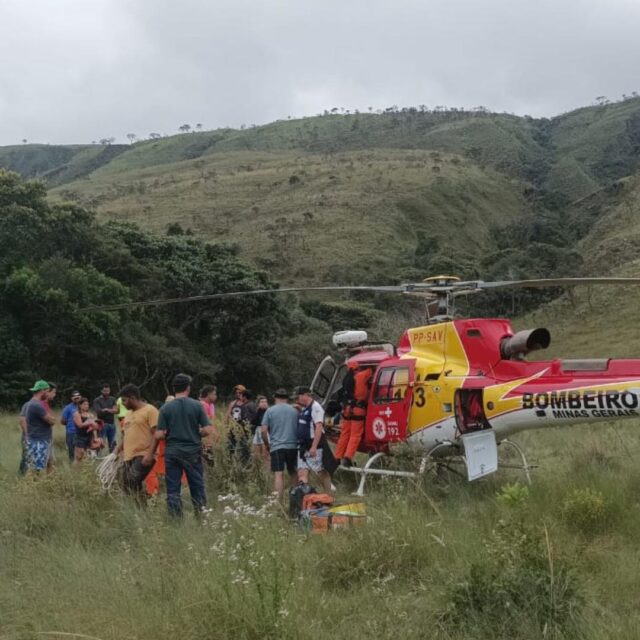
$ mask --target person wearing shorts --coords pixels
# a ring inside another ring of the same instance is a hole
[[[298,480],[307,485],[310,471],[315,472],[321,481],[326,492],[330,493],[332,489],[331,476],[325,469],[323,463],[322,437],[324,433],[324,411],[321,405],[314,400],[309,387],[304,386],[297,389],[298,403],[302,408],[298,416]]]
[[[52,429],[55,419],[45,406],[50,390],[49,384],[43,380],[38,380],[31,389],[33,396],[24,409],[26,426],[27,459],[29,469],[38,473],[50,467],[50,460],[52,449]]]
[[[252,443],[254,447],[254,451],[260,459],[266,462],[269,460],[269,453],[262,437],[262,422],[265,414],[269,407],[268,399],[262,395],[256,397],[256,413],[251,423],[251,428],[253,432]]]
[[[48,440],[28,440],[28,452],[30,468],[38,472],[45,470],[49,465],[49,460],[51,455],[52,445],[52,441]]]
[[[284,489],[284,475],[285,467],[289,475],[291,486],[295,485],[297,478],[298,448],[297,426],[298,420],[298,413],[288,402],[288,394],[285,389],[279,388],[274,395],[275,404],[267,409],[262,418],[261,430],[262,441],[270,456],[271,470],[274,476],[273,490],[281,497]]]
[[[79,464],[86,454],[88,450],[91,452],[94,438],[94,432],[99,429],[99,424],[89,410],[89,401],[86,397],[82,397],[79,402],[77,411],[74,412],[72,416],[75,428],[74,453],[74,464]]]
[[[85,427],[78,429],[75,435],[74,442],[74,449],[80,449],[83,451],[90,449],[92,441],[92,432]]]

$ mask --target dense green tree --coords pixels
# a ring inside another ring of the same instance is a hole
[[[24,181],[15,173],[0,171],[0,404],[8,405],[23,397],[28,379],[39,377],[54,379],[64,385],[93,390],[104,377],[119,385],[131,381],[139,383],[152,398],[162,396],[172,375],[179,369],[195,375],[198,382],[218,379],[224,386],[240,381],[262,391],[280,385],[307,380],[317,359],[302,357],[315,342],[308,332],[320,326],[298,309],[296,299],[268,295],[110,311],[91,311],[90,307],[145,299],[170,298],[275,287],[268,277],[239,260],[236,246],[206,244],[189,235],[158,235],[145,232],[133,224],[113,222],[99,224],[91,213],[73,205],[49,206],[42,184]],[[291,364],[302,359],[303,367]]]

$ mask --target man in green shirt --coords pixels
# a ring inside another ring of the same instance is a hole
[[[192,502],[197,516],[206,505],[203,465],[201,456],[202,438],[216,432],[211,424],[201,403],[189,397],[191,378],[185,374],[178,374],[174,377],[172,385],[176,399],[164,405],[160,410],[157,427],[154,436],[154,444],[143,461],[143,465],[151,463],[158,443],[162,439],[166,440],[165,457],[165,474],[167,493],[167,505],[170,516],[182,517],[181,484],[182,472],[186,474]]]

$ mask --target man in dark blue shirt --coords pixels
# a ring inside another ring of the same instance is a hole
[[[73,416],[77,410],[81,397],[80,391],[73,391],[71,395],[71,402],[64,407],[62,411],[60,420],[61,424],[65,426],[66,436],[66,442],[70,462],[74,461],[75,434],[76,432]]]
[[[189,397],[191,381],[191,377],[185,374],[178,374],[174,377],[172,385],[176,398],[161,407],[157,426],[154,436],[154,444],[142,461],[145,465],[151,464],[158,442],[162,439],[166,440],[165,458],[167,501],[169,515],[182,517],[181,480],[183,471],[187,478],[193,506],[197,517],[206,505],[206,499],[202,458],[202,438],[216,433],[201,403]]]

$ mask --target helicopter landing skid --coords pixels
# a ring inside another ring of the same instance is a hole
[[[531,469],[535,469],[538,465],[530,465],[528,462],[524,452],[521,447],[514,442],[505,438],[499,442],[499,446],[504,444],[508,445],[514,449],[520,457],[522,465],[512,464],[500,464],[500,468],[514,469],[523,471],[528,485],[532,484],[530,472]]]
[[[437,468],[445,468],[454,473],[461,476],[460,472],[448,465],[454,458],[457,462],[461,459],[466,469],[466,460],[463,455],[458,455],[437,460],[433,458],[433,455],[438,449],[456,447],[456,445],[450,441],[442,441],[430,450],[421,458],[418,472],[388,469],[375,469],[371,467],[381,458],[389,457],[389,453],[379,452],[370,457],[364,467],[339,467],[340,470],[347,471],[360,475],[360,479],[357,491],[352,494],[363,498],[367,476],[371,475],[391,477],[398,477],[412,479],[416,479],[422,476],[427,471],[430,459],[435,463]]]
[[[427,465],[428,456],[422,458],[418,472],[387,469],[376,469],[372,468],[373,464],[381,458],[389,456],[383,452],[378,452],[369,458],[364,467],[340,467],[341,470],[351,472],[360,475],[360,480],[358,488],[354,495],[363,497],[367,476],[372,475],[392,477],[417,478],[425,472]]]
[[[389,457],[387,453],[379,452],[370,457],[363,467],[339,467],[340,470],[350,472],[360,476],[358,488],[354,494],[359,497],[364,497],[367,476],[381,476],[414,479],[421,477],[427,470],[429,461],[434,462],[437,469],[445,469],[464,478],[462,473],[450,465],[463,464],[468,474],[468,464],[466,458],[462,453],[451,456],[437,457],[433,456],[439,449],[457,449],[457,445],[450,441],[443,441],[435,446],[421,459],[418,471],[408,471],[388,469],[376,469],[372,466],[382,458]],[[520,457],[522,464],[500,464],[499,468],[512,469],[523,471],[528,485],[532,484],[530,470],[535,469],[537,465],[530,465],[521,447],[514,442],[505,438],[500,441],[500,445],[507,445],[514,449]]]

